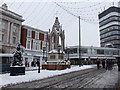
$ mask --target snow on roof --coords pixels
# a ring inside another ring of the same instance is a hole
[[[52,50],[47,53],[58,53],[58,51],[56,50]]]
[[[50,51],[47,53],[64,53],[65,55],[65,52],[61,50],[60,51],[61,52],[58,52],[58,50],[55,49]]]

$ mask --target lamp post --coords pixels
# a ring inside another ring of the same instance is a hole
[[[40,73],[40,61],[38,61],[38,73]]]
[[[79,66],[81,66],[82,65],[81,60],[81,37],[80,24],[80,15],[79,18],[79,57],[78,61],[79,59],[78,63],[79,61]]]
[[[46,62],[46,58],[44,56],[46,48],[47,47],[43,47],[43,61],[44,59]]]

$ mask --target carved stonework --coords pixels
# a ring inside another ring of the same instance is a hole
[[[62,25],[60,25],[58,18],[59,17],[56,17],[55,22],[52,28],[52,31],[49,30],[49,39],[50,45],[49,43],[50,47],[49,45],[50,49],[50,51],[48,53],[48,58],[46,62],[42,65],[42,69],[55,70],[62,70],[68,68],[70,68],[70,62],[66,62],[65,60],[64,45],[65,44],[64,41],[65,39],[64,30],[62,30]]]
[[[58,18],[59,17],[56,17],[55,22],[52,28],[52,29],[51,33],[49,29],[49,31],[50,45],[50,50],[54,50],[54,49],[58,50],[58,46],[60,45],[61,47],[62,52],[64,50],[64,46],[65,42],[64,44],[65,40],[64,30],[62,30],[62,25],[60,25]]]

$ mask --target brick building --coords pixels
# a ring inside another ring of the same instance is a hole
[[[24,25],[22,26],[21,35],[21,43],[24,48],[25,46],[24,56],[23,60],[24,58],[24,60],[29,62],[30,63],[34,60],[35,61],[39,60],[40,62],[40,64],[42,64],[43,54],[43,49],[45,46],[46,50],[45,51],[48,49],[47,36],[47,32],[28,26]],[[44,57],[46,56],[46,54],[45,52]]]

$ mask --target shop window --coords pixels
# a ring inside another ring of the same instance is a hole
[[[104,50],[102,50],[98,49],[97,52],[97,54],[104,54]]]

